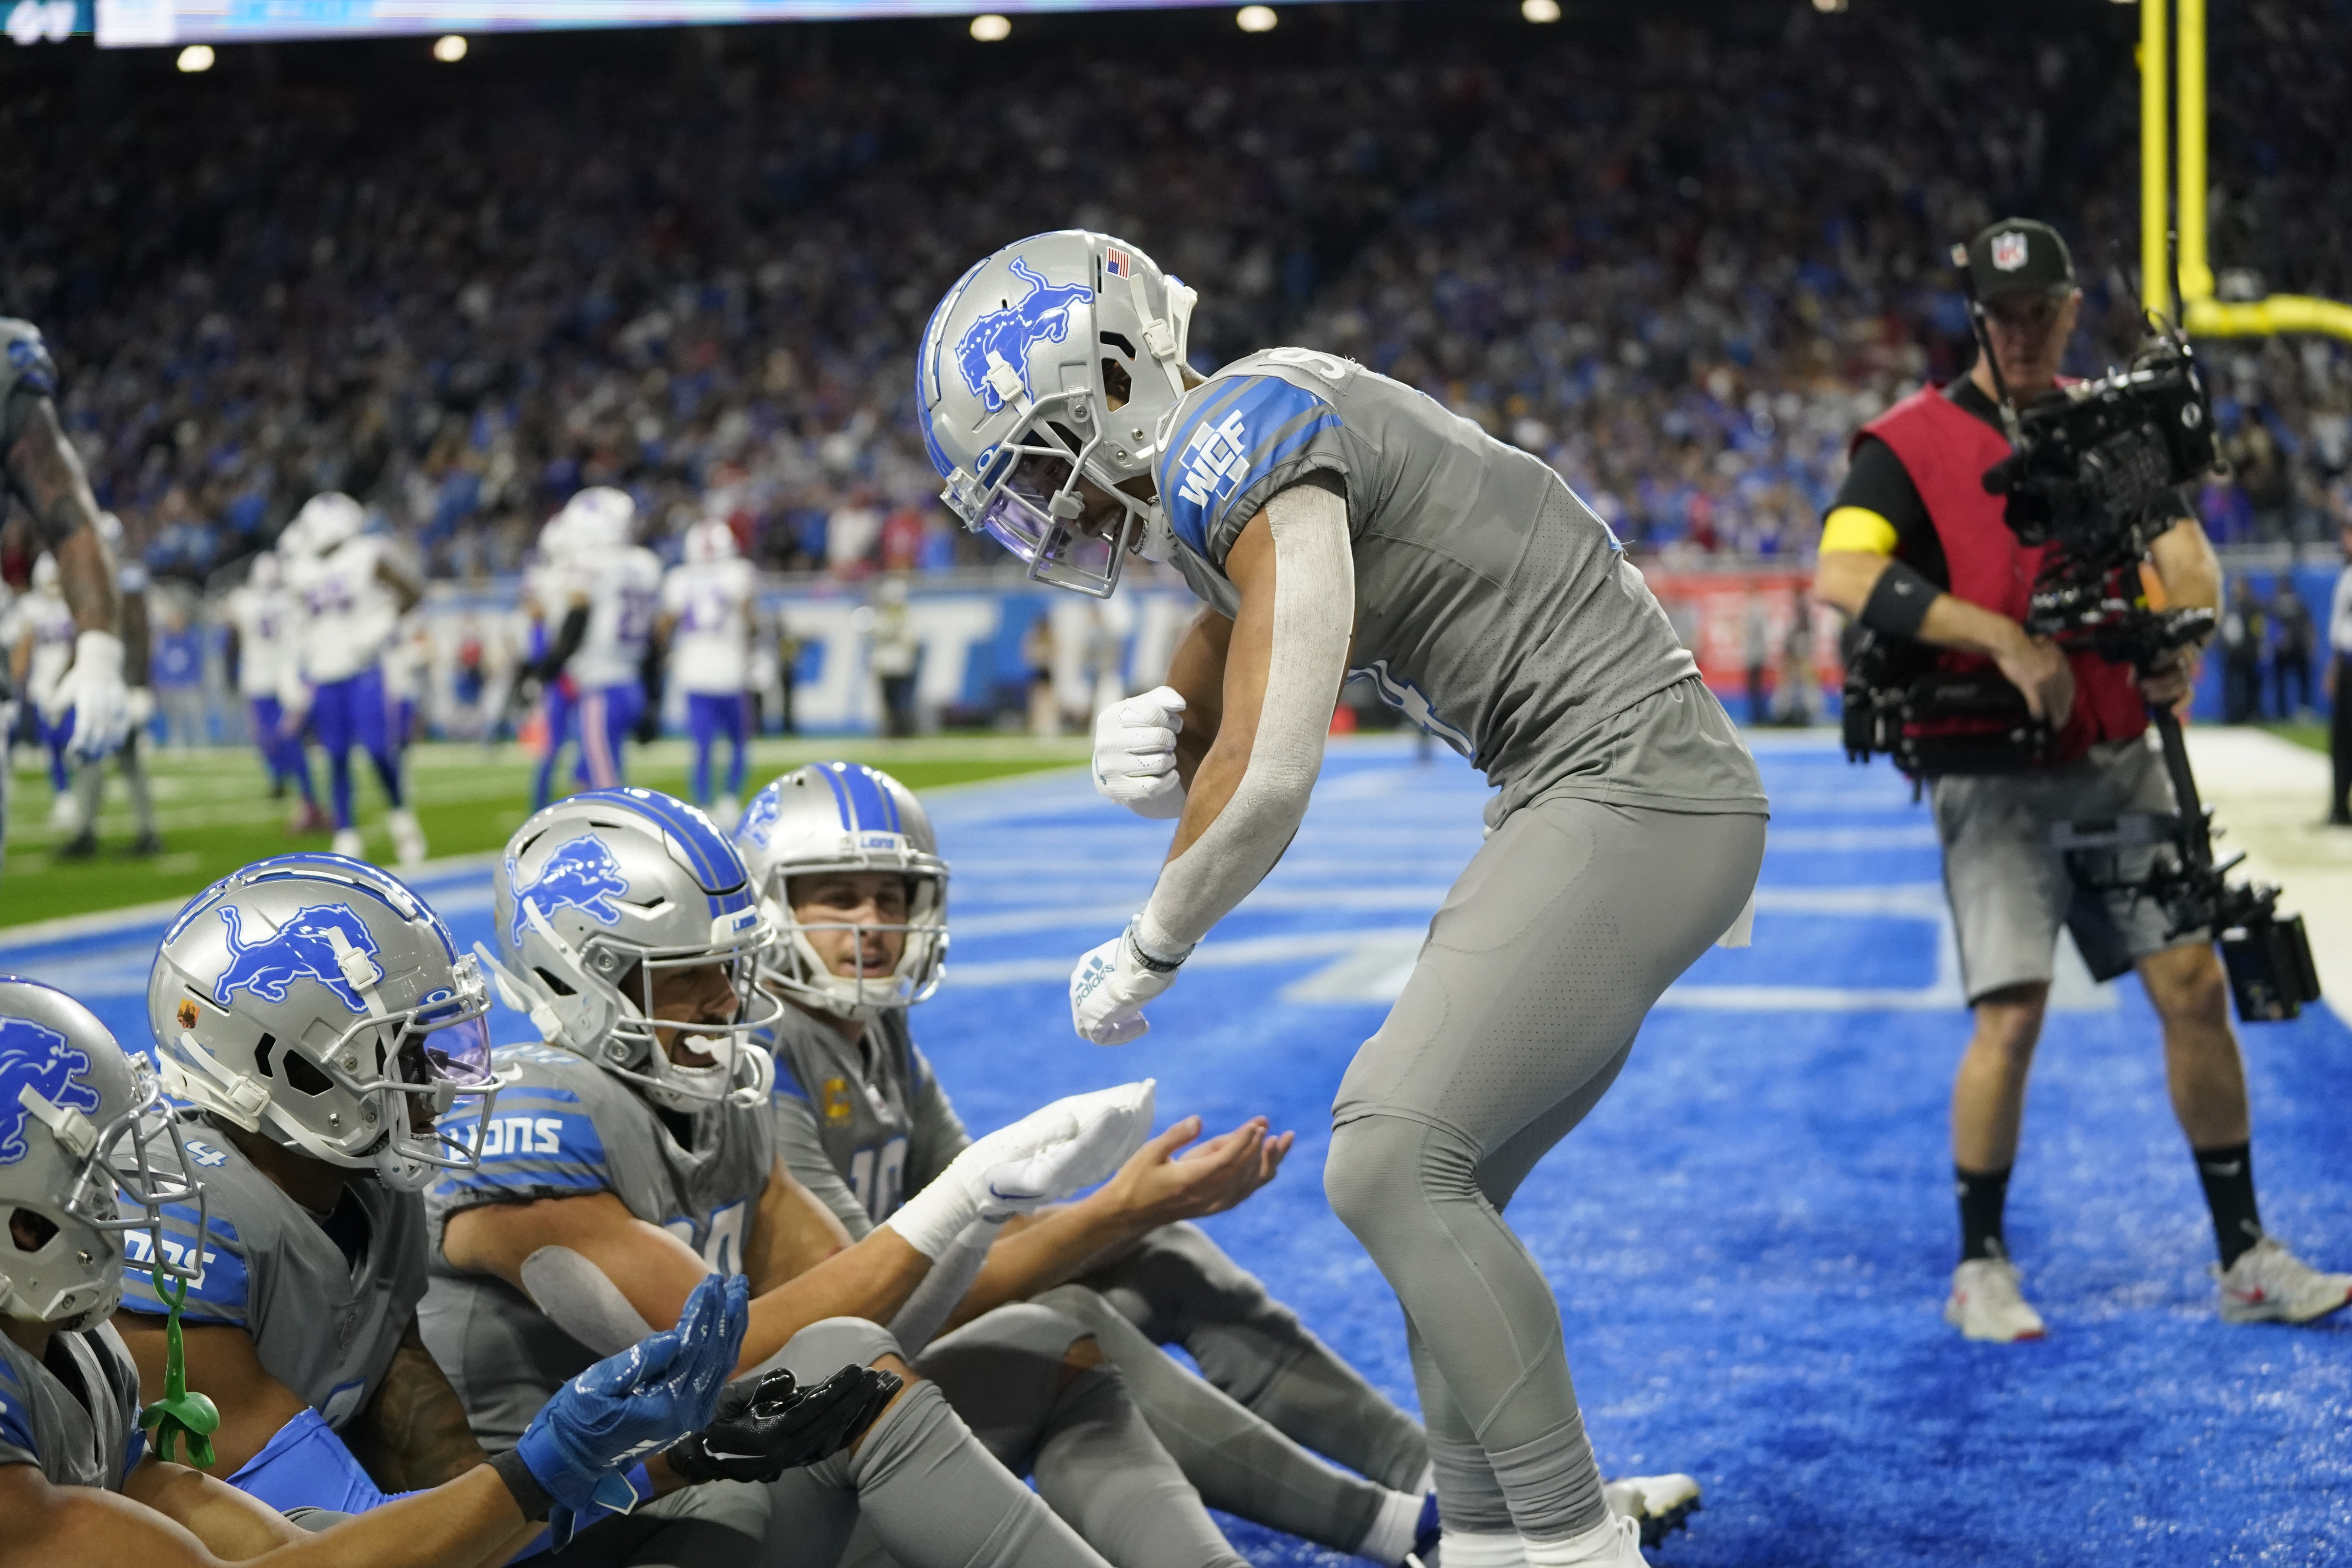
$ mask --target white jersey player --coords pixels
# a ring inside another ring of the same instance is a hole
[[[354,825],[349,752],[355,743],[367,750],[391,807],[387,820],[400,865],[420,864],[427,852],[424,835],[405,800],[381,660],[402,616],[422,597],[421,586],[394,557],[383,536],[364,534],[365,512],[357,501],[339,492],[326,492],[308,501],[290,527],[300,551],[290,558],[286,576],[299,623],[299,663],[281,697],[289,711],[307,709],[309,725],[330,759],[336,853],[360,858],[364,844]]]
[[[739,555],[732,531],[723,520],[707,519],[691,526],[685,536],[683,563],[663,578],[658,636],[667,647],[669,677],[685,694],[689,734],[692,740],[691,790],[695,803],[707,808],[722,827],[731,827],[738,816],[746,771],[751,727],[749,698],[755,575],[752,565]],[[722,733],[730,744],[730,760],[724,789],[712,805],[710,754]]]
[[[654,624],[659,604],[663,568],[652,552],[630,542],[635,505],[625,492],[602,487],[583,491],[565,506],[567,553],[586,580],[586,616],[565,667],[577,690],[580,742],[589,784],[597,789],[623,784],[623,742],[638,728],[645,714]]]
[[[284,560],[275,552],[263,552],[254,558],[246,583],[229,593],[226,606],[234,643],[238,690],[246,704],[252,737],[268,767],[273,794],[279,794],[289,781],[299,789],[304,809],[294,824],[298,831],[322,831],[329,824],[318,803],[298,727],[289,734],[280,693],[299,676],[294,625],[298,612],[285,585]]]

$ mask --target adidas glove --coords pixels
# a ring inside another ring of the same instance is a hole
[[[1141,1037],[1150,1027],[1141,1012],[1141,1006],[1171,987],[1190,948],[1171,962],[1146,954],[1137,941],[1132,921],[1126,931],[1084,955],[1074,969],[1068,988],[1074,1029],[1082,1038],[1101,1046],[1120,1046]]]

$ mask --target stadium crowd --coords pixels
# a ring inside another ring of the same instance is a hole
[[[100,489],[161,575],[198,582],[269,537],[318,489],[361,494],[446,578],[515,569],[544,517],[584,484],[625,485],[659,536],[706,509],[727,516],[761,565],[850,574],[987,563],[937,503],[908,397],[913,340],[952,269],[1014,234],[1074,223],[1129,235],[1202,288],[1194,357],[1204,364],[1278,338],[1354,354],[1547,457],[1641,549],[1804,554],[1857,424],[1923,378],[1955,374],[1971,350],[1945,246],[2002,209],[2040,212],[2071,232],[2091,290],[2077,367],[2097,369],[2135,336],[2136,101],[2127,14],[2103,8],[1706,9],[1489,36],[1404,7],[1306,12],[1273,37],[1193,42],[1132,74],[1099,53],[1119,37],[1099,19],[992,46],[866,28],[617,35],[535,65],[348,73],[257,52],[111,114],[110,61],[31,78],[0,101],[0,128],[25,152],[0,178],[0,308],[42,325],[68,375],[64,406]],[[2216,16],[2213,79],[2263,81],[2261,112],[2215,94],[2216,257],[2254,266],[2226,288],[2352,292],[2352,240],[2325,187],[2351,41],[2344,22],[2259,4]],[[2221,542],[2327,539],[2352,508],[2352,362],[2329,343],[2216,344],[2233,478],[2210,486],[2202,510]]]

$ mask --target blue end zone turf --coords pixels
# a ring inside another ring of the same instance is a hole
[[[1850,770],[1827,743],[1759,742],[1776,811],[1752,950],[1709,952],[1654,1015],[1613,1092],[1522,1188],[1510,1214],[1559,1293],[1587,1418],[1605,1472],[1688,1470],[1706,1487],[1706,1510],[1652,1558],[1664,1565],[2315,1564],[2352,1560],[2352,1315],[2303,1330],[2222,1326],[2213,1310],[2211,1233],[2165,1093],[2155,1020],[2134,983],[2095,991],[2072,961],[2063,969],[2035,1080],[2009,1233],[2053,1337],[2017,1348],[1966,1344],[1938,1316],[1956,1243],[1945,1121],[1950,1073],[1966,1030],[1927,816],[1886,769]],[[938,795],[931,805],[954,873],[949,979],[914,1021],[970,1124],[991,1127],[1055,1094],[1156,1075],[1163,1122],[1197,1110],[1217,1130],[1261,1111],[1301,1136],[1279,1182],[1210,1228],[1382,1388],[1411,1403],[1397,1307],[1320,1193],[1328,1102],[1346,1062],[1402,980],[1427,917],[1479,842],[1480,781],[1450,756],[1419,766],[1402,744],[1370,741],[1335,749],[1307,825],[1276,874],[1203,948],[1136,1046],[1101,1051],[1070,1035],[1064,983],[1074,956],[1118,930],[1149,887],[1169,834],[1095,799],[1081,775],[1045,775]],[[2294,1023],[2244,1030],[2265,1221],[2321,1266],[2352,1266],[2352,1038],[2325,1007]],[[143,931],[0,951],[0,964],[77,990],[128,1040],[144,1040],[142,986],[158,922]],[[490,935],[486,870],[419,883],[468,942]],[[1261,1564],[1341,1561],[1230,1521],[1235,1541]]]

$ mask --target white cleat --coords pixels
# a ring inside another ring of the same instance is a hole
[[[1603,1483],[1604,1498],[1612,1516],[1633,1520],[1639,1527],[1642,1546],[1657,1547],[1672,1531],[1686,1528],[1688,1516],[1703,1508],[1700,1486],[1691,1476],[1677,1473],[1653,1477],[1632,1477]]]
[[[82,826],[81,816],[78,800],[72,794],[57,795],[47,821],[50,830],[58,835],[69,837],[78,833]]]
[[[1950,1293],[1944,1307],[1944,1318],[1970,1340],[2003,1343],[2042,1339],[2048,1334],[2044,1322],[2021,1294],[2019,1269],[2007,1258],[1971,1258],[1961,1263],[1954,1271]]]
[[[2276,1239],[2265,1236],[2225,1270],[2212,1268],[2220,1281],[2221,1314],[2224,1321],[2306,1323],[2341,1309],[2352,1300],[2352,1275],[2324,1273],[2306,1265]]]
[[[715,801],[709,814],[716,826],[723,833],[731,833],[741,816],[740,803],[731,795],[720,795]]]
[[[337,829],[332,840],[331,850],[335,854],[355,859],[365,859],[364,846],[361,834],[354,828]]]
[[[413,812],[404,807],[388,813],[387,825],[394,843],[396,863],[403,868],[413,868],[422,865],[428,855],[426,839]]]

